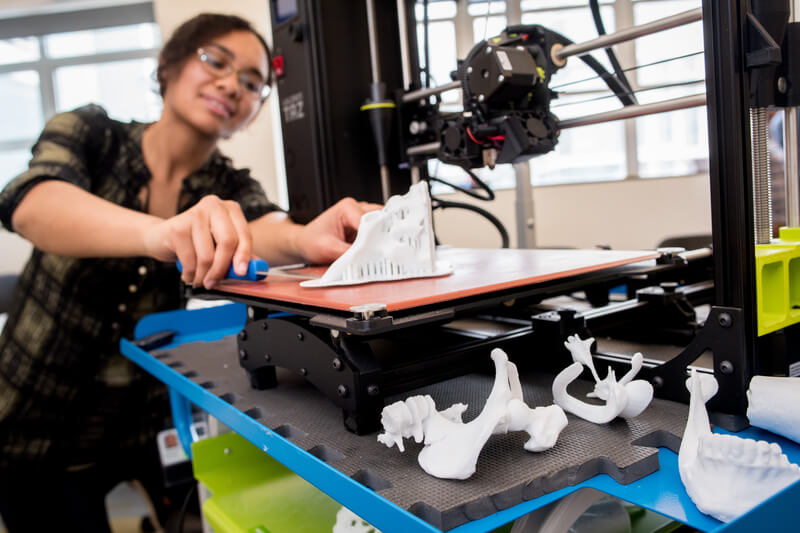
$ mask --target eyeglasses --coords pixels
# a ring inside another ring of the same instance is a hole
[[[255,69],[241,70],[237,71],[232,58],[227,51],[216,45],[211,44],[205,47],[197,48],[197,54],[199,59],[209,72],[218,78],[224,78],[232,73],[236,72],[238,82],[245,90],[245,94],[263,101],[270,94],[271,90],[270,86]]]

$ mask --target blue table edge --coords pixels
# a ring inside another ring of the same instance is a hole
[[[187,453],[191,456],[189,426],[191,419],[191,403],[217,418],[233,430],[307,481],[379,529],[428,532],[441,531],[292,443],[151,355],[128,340],[123,338],[120,343],[121,353],[168,386],[175,424]],[[469,522],[450,530],[455,533],[490,531],[582,488],[591,488],[677,520],[702,531],[725,532],[751,531],[755,528],[777,531],[789,530],[793,519],[792,504],[800,500],[800,482],[786,488],[736,520],[726,524],[699,512],[686,493],[678,475],[677,454],[661,447],[658,454],[660,469],[628,485],[620,484],[607,474],[600,474],[582,482],[516,505],[480,519]],[[239,332],[246,322],[246,305],[234,303],[204,309],[171,311],[149,315],[139,321],[134,332],[135,340],[165,330],[174,330],[176,334],[171,343],[158,349],[163,350],[194,341],[214,341]],[[800,446],[793,442],[757,428],[751,428],[738,435],[779,443],[792,462],[800,462]]]

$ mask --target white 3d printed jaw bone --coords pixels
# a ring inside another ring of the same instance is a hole
[[[711,432],[705,404],[717,391],[718,386],[714,376],[700,375],[693,369],[686,385],[690,392],[689,414],[678,457],[679,473],[688,494],[699,510],[724,522],[729,522],[795,481],[800,480],[800,467],[789,462],[779,445],[730,435],[715,434]]]
[[[564,344],[571,353],[574,363],[557,375],[552,385],[555,404],[561,406],[564,410],[591,422],[600,424],[609,422],[618,416],[625,418],[631,418],[640,415],[651,401],[653,396],[653,388],[649,382],[642,380],[633,380],[643,366],[643,355],[637,352],[631,359],[631,369],[617,382],[614,372],[610,369],[606,378],[602,381],[596,372],[590,350],[594,338],[582,340],[576,335],[571,335]],[[593,391],[587,397],[595,397],[605,401],[605,405],[592,405],[575,398],[567,392],[567,386],[582,373],[584,364],[589,368],[596,383]]]
[[[516,367],[502,350],[496,349],[490,354],[495,364],[496,374],[493,388],[480,415],[469,423],[463,423],[461,417],[467,406],[460,403],[438,412],[431,396],[413,396],[402,402],[396,402],[384,408],[381,419],[385,432],[378,436],[378,441],[390,447],[396,444],[400,451],[404,451],[403,438],[413,437],[417,443],[424,441],[425,446],[418,455],[418,462],[427,473],[436,477],[450,479],[467,479],[474,473],[479,453],[491,435],[511,431],[527,431],[531,438],[525,443],[525,449],[531,451],[543,451],[553,446],[568,420],[560,407],[554,405],[532,409],[524,403]]]
[[[421,181],[410,188],[408,194],[390,197],[383,209],[367,213],[362,216],[355,241],[349,249],[331,265],[320,279],[301,282],[303,287],[323,287],[446,275],[452,273],[452,266],[445,262],[437,262],[432,222],[431,205],[427,184]]]

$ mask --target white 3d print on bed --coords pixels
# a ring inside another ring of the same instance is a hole
[[[438,411],[432,396],[417,395],[384,407],[381,420],[384,431],[378,437],[378,441],[389,447],[396,445],[400,451],[404,451],[403,439],[413,437],[417,443],[424,442],[424,447],[418,455],[418,463],[430,475],[445,479],[467,479],[475,472],[478,456],[489,438],[495,434],[503,434],[513,431],[526,431],[530,437],[523,446],[527,451],[540,452],[553,447],[567,423],[566,415],[560,407],[553,405],[531,408],[525,403],[516,365],[508,361],[507,355],[501,349],[493,349],[490,355],[495,364],[495,378],[493,387],[481,413],[470,422],[464,423],[461,417],[467,407],[464,403],[457,403],[442,411]]]
[[[431,203],[426,182],[420,182],[410,188],[408,194],[390,197],[383,209],[367,213],[362,216],[357,236],[351,247],[337,260],[328,269],[320,279],[301,282],[303,287],[322,287],[440,276],[452,273],[453,269],[449,263],[436,261],[436,252],[432,226]]]
[[[630,370],[618,381],[610,367],[606,378],[601,380],[595,369],[590,348],[595,338],[583,340],[572,334],[564,344],[571,354],[574,362],[563,370],[555,377],[552,387],[554,402],[566,411],[595,424],[605,424],[617,417],[632,418],[642,413],[650,403],[653,397],[653,387],[648,381],[634,379],[643,366],[643,357],[641,353],[637,353],[632,357]],[[586,396],[606,401],[604,405],[590,404],[571,396],[567,391],[568,385],[579,377],[583,370],[583,366],[588,367],[595,381],[594,391]]]
[[[689,414],[678,457],[679,474],[688,494],[700,511],[724,522],[731,521],[789,485],[800,480],[800,467],[790,462],[778,444],[744,438],[738,436],[712,433],[705,404],[718,390],[717,380],[711,375],[701,374],[693,369],[686,385],[690,392]],[[789,410],[794,406],[781,406]]]

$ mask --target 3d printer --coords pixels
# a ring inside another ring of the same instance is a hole
[[[416,40],[409,18],[411,3],[397,2],[394,14],[408,35],[379,30],[372,2],[364,4],[367,27],[353,33],[349,47],[321,31],[336,10],[329,3],[299,2],[288,11],[275,10],[276,54],[286,60],[305,45],[320,71],[303,73],[308,87],[341,73],[331,62],[337,52],[358,50],[364,61],[353,71],[370,81],[357,99],[367,117],[353,117],[362,135],[356,153],[381,169],[383,198],[398,187],[398,179],[418,180],[424,161],[432,157],[467,168],[522,161],[554,149],[560,129],[710,103],[711,131],[714,229],[713,257],[708,248],[685,253],[670,251],[648,265],[551,282],[457,301],[391,311],[378,299],[366,313],[361,308],[330,310],[250,296],[242,299],[250,305],[251,320],[239,339],[242,352],[270,352],[270,358],[241,358],[256,387],[271,386],[275,364],[302,372],[344,410],[347,427],[359,433],[373,431],[384,396],[454,375],[452,360],[476,350],[475,333],[439,327],[455,318],[479,314],[503,325],[517,341],[558,351],[563,338],[572,333],[606,334],[683,346],[667,363],[650,362],[643,374],[653,383],[658,396],[681,400],[688,398],[683,383],[687,366],[710,350],[721,391],[711,409],[730,415],[725,422],[730,428],[743,427],[746,383],[757,370],[785,371],[797,358],[792,327],[766,338],[756,335],[756,292],[752,249],[745,246],[752,238],[753,217],[740,218],[736,213],[752,213],[753,207],[744,199],[753,186],[742,173],[751,154],[739,138],[735,173],[731,167],[732,156],[725,151],[732,131],[748,131],[727,127],[727,119],[738,115],[730,109],[718,116],[718,106],[728,105],[727,90],[740,84],[755,86],[753,106],[795,103],[793,91],[763,90],[791,77],[791,61],[779,61],[781,50],[788,56],[794,33],[786,10],[756,2],[744,18],[750,33],[746,41],[749,75],[709,85],[707,94],[638,106],[623,77],[609,73],[587,53],[623,41],[697,20],[724,16],[718,7],[707,7],[711,17],[697,9],[579,44],[539,25],[509,27],[500,35],[477,44],[453,73],[454,81],[441,87],[419,88],[419,67],[410,62]],[[549,87],[551,77],[571,56],[579,56],[596,71],[625,106],[617,112],[561,122],[549,109],[555,94]],[[543,298],[576,290],[584,290],[596,306],[587,311],[538,307]],[[464,111],[440,114],[436,95],[447,90],[461,90]],[[292,91],[299,86],[287,67],[278,83],[282,101],[298,99]],[[293,130],[301,121],[283,112],[288,162],[294,149]],[[318,339],[314,355],[297,356],[292,338]],[[707,49],[725,59],[727,52],[714,40],[719,28],[707,23]],[[400,362],[379,355],[389,343],[396,346],[388,352],[407,351],[421,356]],[[625,283],[629,300],[609,305],[608,288]],[[413,324],[424,325],[425,347],[416,345],[404,329]],[[725,64],[708,60],[708,81],[715,82]],[[694,310],[698,304],[712,304],[708,318],[699,320]],[[348,157],[340,154],[335,165],[324,166],[328,180]],[[505,342],[506,333],[482,339],[482,346]],[[341,109],[319,106],[319,123],[324,125],[326,111],[338,115]],[[274,311],[292,311],[292,318],[269,318]],[[612,365],[621,360],[617,355],[597,355]],[[274,323],[287,330],[277,338],[272,334]],[[388,69],[394,90],[386,93]],[[294,169],[287,163],[291,192]],[[458,373],[472,368],[459,363]],[[347,178],[335,184],[347,188]],[[374,196],[378,181],[370,183]],[[310,365],[320,367],[311,376]]]

